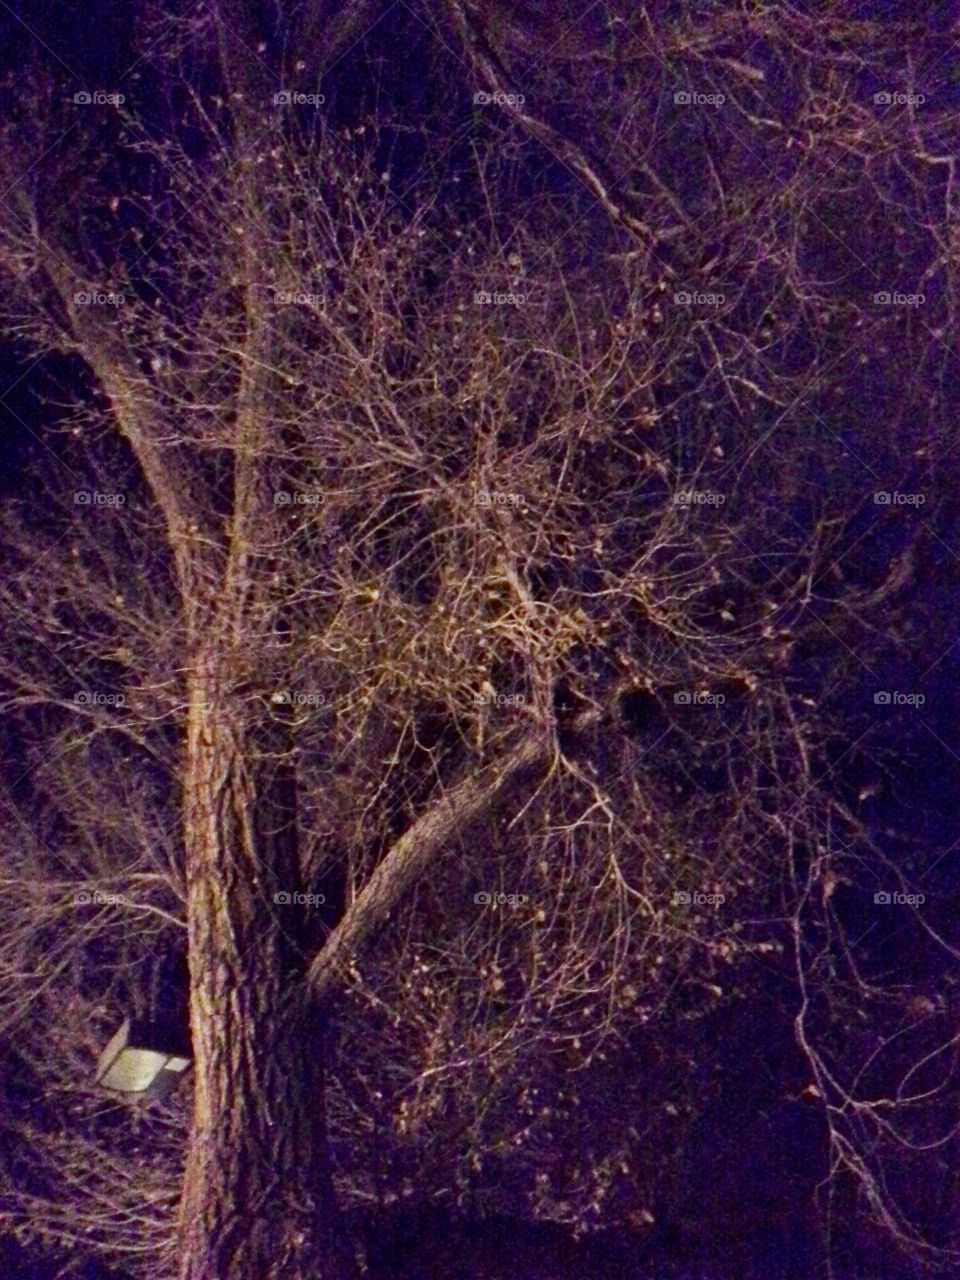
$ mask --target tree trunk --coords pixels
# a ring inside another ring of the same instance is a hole
[[[302,920],[309,908],[274,896],[299,892],[294,775],[281,726],[259,726],[255,736],[247,725],[242,703],[223,688],[221,663],[209,656],[201,660],[191,678],[184,802],[187,869],[191,1019],[195,1099],[181,1204],[182,1280],[335,1280],[356,1275],[356,1267],[341,1237],[331,1174],[325,1119],[323,1029],[306,1000]]]

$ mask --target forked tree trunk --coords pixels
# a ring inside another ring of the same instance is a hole
[[[357,1274],[349,1250],[341,1243],[328,1153],[324,1103],[323,1033],[307,1003],[300,921],[304,908],[275,902],[274,894],[298,892],[294,770],[279,754],[284,742],[269,729],[253,738],[241,712],[221,686],[216,660],[203,659],[191,681],[185,788],[191,1018],[195,1099],[181,1205],[182,1280],[337,1280]]]

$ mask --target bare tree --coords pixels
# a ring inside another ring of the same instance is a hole
[[[948,248],[947,117],[907,111],[908,194],[874,164],[904,131],[901,117],[868,126],[827,28],[774,14],[694,28],[684,5],[659,28],[645,15],[561,21],[548,49],[512,18],[449,5],[450,23],[488,100],[478,143],[450,147],[429,136],[419,163],[400,159],[411,124],[386,117],[326,125],[272,74],[251,13],[225,8],[181,37],[219,50],[218,92],[181,79],[182,116],[131,107],[98,128],[94,103],[23,105],[3,151],[9,179],[0,260],[10,292],[6,331],[50,361],[70,404],[56,458],[30,502],[5,506],[3,706],[31,765],[20,803],[8,801],[5,1024],[30,1079],[46,1073],[67,1094],[109,1027],[106,1009],[143,989],[124,966],[187,946],[195,1095],[103,1128],[81,1090],[82,1121],[68,1130],[49,1112],[15,1117],[42,1170],[28,1191],[10,1167],[8,1221],[190,1279],[354,1273],[335,1192],[359,1202],[397,1194],[408,1171],[430,1188],[481,1182],[484,1167],[511,1168],[534,1210],[582,1226],[630,1174],[630,1143],[553,1160],[574,1109],[626,1037],[684,999],[701,1013],[733,997],[739,969],[760,955],[794,966],[797,1040],[829,1126],[829,1150],[903,1240],[923,1243],[884,1177],[896,1150],[920,1141],[886,1117],[941,1119],[951,1088],[923,1071],[952,1047],[935,1008],[894,1095],[870,1096],[856,1082],[871,1048],[829,1043],[855,998],[873,992],[835,888],[885,860],[874,833],[854,814],[832,761],[849,712],[858,659],[868,687],[889,617],[902,615],[932,530],[915,521],[894,564],[856,571],[857,518],[909,457],[941,457],[942,426],[905,413],[926,401],[936,354],[902,374],[902,418],[882,431],[850,401],[888,327],[917,348],[953,314],[948,281],[924,324],[871,298],[898,290],[913,259],[898,240],[880,265],[844,240],[839,285],[832,228],[844,208],[868,210],[885,233],[912,210],[929,248]],[[531,137],[570,180],[561,196],[525,191]],[[768,87],[777,58],[789,67],[806,114],[798,122]],[[33,1011],[56,1008],[63,982],[72,994],[52,1056]],[[868,429],[894,457],[884,476],[859,465]],[[586,79],[600,69],[611,94],[585,127]],[[130,1132],[150,1135],[131,1182],[118,1177]],[[842,30],[881,66],[888,51],[874,31]],[[945,930],[917,912],[932,954],[953,955]],[[59,137],[72,121],[91,141],[82,165]],[[53,1195],[55,1165],[69,1170],[71,1193],[58,1210]],[[639,1180],[629,1209],[642,1220],[648,1184]],[[330,1040],[343,1044],[331,1086]]]

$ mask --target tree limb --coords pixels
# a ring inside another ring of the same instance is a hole
[[[555,744],[549,726],[543,725],[520,740],[513,750],[478,776],[469,775],[438,799],[394,844],[309,966],[307,977],[313,999],[322,1004],[334,996],[348,964],[412,888],[440,858],[448,844],[472,824],[489,813],[524,783],[532,780],[551,758]],[[606,716],[613,698],[621,691],[618,684],[601,704],[580,713],[569,727],[570,738],[583,735]]]
[[[460,0],[448,0],[447,9],[474,71],[488,84],[500,103],[530,135],[536,138],[576,175],[595,196],[609,217],[624,227],[650,250],[656,252],[657,245],[672,239],[683,231],[682,225],[657,232],[613,195],[618,182],[607,169],[606,164],[586,147],[573,141],[543,119],[529,114],[525,108],[524,96],[517,88],[501,60],[488,41],[476,18]],[[658,256],[661,269],[670,277],[676,277],[676,271]]]
[[[153,436],[153,431],[160,417],[160,410],[145,402],[148,392],[145,380],[139,376],[135,362],[123,348],[108,324],[97,315],[95,307],[87,307],[80,313],[73,296],[84,274],[70,268],[58,249],[48,249],[43,267],[69,320],[77,351],[89,366],[110,401],[120,432],[130,447],[163,519],[185,601],[195,599],[192,588],[196,566],[191,524],[196,509],[182,475],[167,463]]]
[[[531,779],[549,756],[549,740],[546,734],[533,732],[522,739],[510,754],[479,776],[468,776],[423,813],[392,847],[309,967],[308,980],[314,999],[323,1003],[333,994],[346,965],[441,855],[451,840],[490,810],[524,781]]]

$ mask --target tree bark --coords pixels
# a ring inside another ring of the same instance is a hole
[[[191,678],[187,741],[185,813],[194,1088],[194,1116],[186,1163],[181,1211],[182,1280],[339,1280],[358,1274],[341,1234],[331,1174],[324,1109],[324,1038],[321,1020],[307,1006],[301,929],[296,924],[306,909],[293,903],[277,903],[274,895],[298,893],[295,780],[281,731],[253,735],[224,687],[222,662],[209,654],[199,661]]]
[[[347,959],[355,955],[418,880],[439,860],[453,837],[534,780],[551,757],[550,735],[542,725],[519,741],[511,753],[478,776],[467,776],[433,805],[392,848],[319,954],[311,957],[306,907],[276,897],[301,893],[295,773],[287,728],[266,709],[255,733],[242,699],[231,694],[230,661],[214,641],[200,652],[190,671],[184,795],[191,1009],[195,1098],[181,1205],[182,1280],[341,1280],[357,1276],[357,1264],[341,1229],[333,1185],[324,1106],[325,1012]],[[586,732],[602,711],[598,708],[577,718],[574,733]]]
[[[548,726],[541,724],[518,741],[510,752],[477,775],[469,773],[431,805],[392,846],[308,968],[309,991],[317,1007],[324,1007],[335,997],[350,962],[356,960],[371,937],[386,923],[391,913],[443,855],[451,843],[476,821],[488,815],[543,773],[551,757],[553,742]],[[611,684],[602,701],[578,714],[565,729],[571,744],[593,732],[604,719],[609,720],[620,693],[633,685],[626,679]]]
[[[442,856],[452,839],[541,770],[549,754],[549,741],[542,731],[523,738],[510,755],[479,777],[469,776],[437,801],[401,836],[376,868],[360,894],[310,965],[308,975],[312,998],[319,1008],[327,1004],[336,994],[348,963],[360,954],[368,939],[380,928],[410,890]]]

